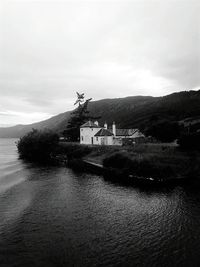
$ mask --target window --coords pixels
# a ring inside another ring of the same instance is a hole
[[[83,141],[83,136],[81,136],[81,140]]]
[[[96,137],[96,141],[98,141],[98,137]]]

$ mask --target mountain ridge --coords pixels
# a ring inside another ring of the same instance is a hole
[[[114,120],[118,127],[123,128],[140,128],[141,130],[145,129],[146,125],[150,124],[153,119],[160,120],[180,121],[189,118],[195,117],[200,115],[200,90],[196,91],[190,90],[192,91],[186,91],[176,92],[169,95],[159,97],[145,96],[129,96],[122,98],[108,98],[90,102],[88,106],[91,116],[100,116],[100,122],[102,125],[105,121],[110,125]],[[26,125],[17,125],[9,127],[0,127],[0,138],[17,138],[22,136],[33,128],[40,130],[49,129],[53,130],[61,134],[67,124],[71,111],[67,111],[42,121]]]

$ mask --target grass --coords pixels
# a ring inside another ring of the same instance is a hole
[[[89,146],[71,143],[61,143],[62,153],[66,154],[70,160],[83,159],[96,163],[104,165],[107,168],[112,168],[130,174],[146,177],[152,177],[155,179],[162,179],[187,178],[200,177],[200,152],[185,152],[180,150],[177,146],[170,144],[151,144],[153,143],[145,144],[137,144],[134,146]]]
[[[144,176],[151,176],[156,179],[157,177],[165,179],[180,178],[191,177],[195,177],[200,176],[200,152],[185,152],[181,151],[178,147],[166,144],[138,144],[134,147],[102,147],[101,149],[97,149],[93,151],[89,154],[84,157],[86,159],[100,164],[104,164],[105,167],[110,167],[123,169],[123,168],[134,174]],[[112,159],[108,164],[108,159]]]

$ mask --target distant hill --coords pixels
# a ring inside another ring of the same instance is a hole
[[[4,128],[5,127],[0,127],[0,138],[13,138],[20,137],[24,135],[32,129],[34,128],[40,130],[49,129],[57,131],[55,132],[60,132],[60,129],[65,125],[66,125],[71,113],[69,110],[68,112],[62,113],[58,115],[54,116],[49,119],[39,122],[27,125],[17,125],[12,127],[8,127]]]
[[[97,101],[92,101],[89,105],[90,114],[93,116],[99,116],[102,118],[98,121],[103,124],[105,121],[110,125],[114,120],[118,128],[135,128],[137,127],[143,130],[153,121],[157,120],[158,121],[167,120],[175,122],[187,122],[188,120],[195,123],[195,121],[199,122],[200,110],[200,90],[196,91],[184,91],[172,94],[162,97],[140,96],[132,96],[123,98],[109,99],[105,99]],[[0,137],[21,137],[33,128],[39,129],[41,130],[46,128],[54,130],[59,133],[62,133],[66,126],[71,113],[69,110],[68,112],[62,113],[47,120],[28,125],[18,125],[6,128],[0,128]]]

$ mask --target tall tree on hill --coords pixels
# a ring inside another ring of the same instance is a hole
[[[68,124],[66,128],[63,133],[64,136],[70,141],[78,141],[80,137],[80,126],[84,123],[90,118],[92,118],[87,114],[89,113],[88,109],[88,105],[92,98],[91,98],[84,100],[85,98],[84,93],[79,94],[81,93],[76,92],[77,96],[77,98],[74,104],[79,106],[70,114],[72,115],[68,122]]]

